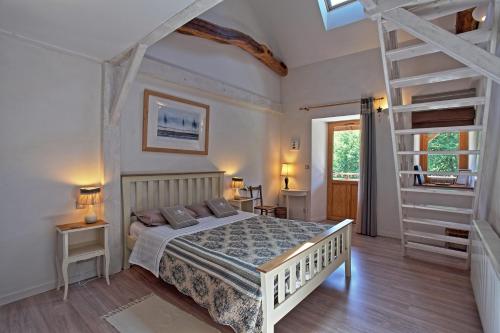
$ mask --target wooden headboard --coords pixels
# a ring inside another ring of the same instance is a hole
[[[214,198],[223,197],[224,191],[224,171],[216,171],[214,172],[178,173],[142,174],[125,174],[121,176],[122,194],[123,230],[124,248],[124,269],[129,267],[128,262],[132,241],[129,236],[129,229],[131,221],[131,215],[132,211],[139,211],[144,209],[157,208],[168,206],[183,205],[187,205]]]

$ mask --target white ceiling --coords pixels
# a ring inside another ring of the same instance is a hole
[[[191,4],[195,0],[39,0],[0,0],[0,29],[30,39],[49,44],[100,60],[107,60],[118,54],[133,45],[174,14]]]
[[[248,0],[260,18],[264,27],[274,38],[278,45],[279,52],[283,57],[286,64],[291,68],[298,67],[313,63],[379,47],[377,27],[375,23],[368,19],[346,26],[333,29],[329,31],[325,31],[317,0]]]

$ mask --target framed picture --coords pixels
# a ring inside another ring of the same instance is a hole
[[[209,116],[209,106],[204,104],[177,97],[162,93],[144,89],[143,129],[142,146],[142,151],[173,153],[193,154],[208,155]]]

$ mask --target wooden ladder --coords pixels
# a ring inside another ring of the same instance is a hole
[[[478,211],[478,202],[484,156],[482,149],[485,145],[493,82],[500,82],[500,58],[495,56],[499,33],[500,0],[411,0],[361,0],[367,14],[377,21],[388,101],[389,115],[396,173],[403,255],[407,254],[408,248],[458,258],[462,261],[465,267],[469,267],[470,255],[470,239],[445,235],[446,228],[467,232],[471,230],[471,223]],[[476,179],[474,190],[466,190],[454,188],[414,186],[414,174],[459,176],[454,172],[443,173],[427,171],[423,172],[413,170],[413,157],[425,154],[464,155],[476,157],[476,169],[466,174]],[[458,80],[466,78],[477,78],[484,81],[476,92],[477,96],[412,104],[403,104],[402,89],[420,85]],[[414,135],[450,132],[478,132],[477,145],[474,149],[436,152],[414,151]],[[456,108],[460,107],[474,107],[476,111],[475,124],[467,126],[420,128],[412,128],[411,115],[416,112]],[[489,3],[490,9],[490,16],[480,29],[455,35],[439,27],[430,21],[468,9]],[[461,68],[408,77],[400,77],[398,62],[438,52],[442,52],[464,64]],[[397,32],[399,28],[419,39],[421,43],[403,47],[398,47]],[[448,198],[447,205],[423,204],[418,202],[424,201],[431,202],[439,196],[440,200]],[[451,243],[465,246],[466,250],[462,251],[444,246]]]

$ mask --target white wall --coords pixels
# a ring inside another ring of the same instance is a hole
[[[183,89],[173,87],[155,79],[141,78],[134,83],[122,114],[121,123],[121,138],[122,172],[189,172],[221,170],[226,172],[226,185],[228,189],[230,176],[241,176],[248,185],[263,184],[266,198],[270,203],[276,201],[279,178],[279,146],[280,142],[279,131],[282,115],[276,113],[253,110],[200,93],[187,92]],[[150,89],[210,105],[209,154],[206,156],[181,154],[142,152],[142,127],[143,93],[144,89]],[[227,196],[232,197],[228,190]]]
[[[319,189],[311,183],[311,172],[316,173],[321,167],[311,165],[311,161],[317,160],[314,150],[323,150],[323,146],[311,141],[311,137],[317,138],[316,128],[312,133],[311,120],[329,117],[359,114],[359,105],[355,104],[314,110],[307,112],[298,109],[303,106],[357,99],[363,96],[385,97],[386,93],[379,49],[375,49],[355,54],[292,69],[287,77],[282,79],[282,102],[286,114],[281,129],[282,162],[294,163],[294,175],[290,180],[292,187],[310,189],[314,192]],[[397,208],[397,198],[393,157],[388,114],[385,112],[377,115],[376,120],[377,191],[378,197],[377,211],[378,233],[383,236],[399,237],[400,231]],[[460,67],[458,63],[443,55],[432,55],[405,62],[401,66],[402,77],[451,68]],[[474,85],[473,81],[463,80],[446,84],[437,84],[404,90],[404,98],[408,103],[412,95],[468,88]],[[326,215],[325,205],[317,202],[313,195],[314,202],[309,202],[310,217],[315,218]],[[297,136],[301,139],[301,152],[291,152],[287,149],[290,138]]]
[[[55,287],[55,273],[54,258],[56,239],[55,224],[78,221],[81,217],[82,211],[75,210],[76,186],[100,182],[100,98],[101,68],[99,64],[34,46],[0,34],[0,194],[1,227],[0,245],[0,304],[25,296]],[[83,263],[71,266],[70,274],[77,278],[92,274],[95,266]]]
[[[227,187],[231,176],[237,175],[243,177],[246,184],[250,185],[263,184],[265,201],[276,203],[280,179],[279,173],[280,129],[281,115],[275,112],[259,111],[229,98],[221,98],[205,91],[198,91],[167,82],[170,77],[153,78],[142,75],[134,84],[122,114],[121,133],[122,172],[160,171],[167,172],[221,170],[226,171]],[[280,103],[280,77],[249,54],[233,46],[223,45],[195,37],[176,34],[172,34],[150,48],[147,53],[148,57],[226,84],[265,98],[275,103]],[[141,150],[143,92],[145,88],[151,89],[207,104],[210,108],[209,156],[145,152]],[[272,41],[265,34],[252,10],[244,0],[225,1],[201,16],[214,23],[243,31],[261,42],[271,45]],[[229,189],[225,195],[232,197]]]

